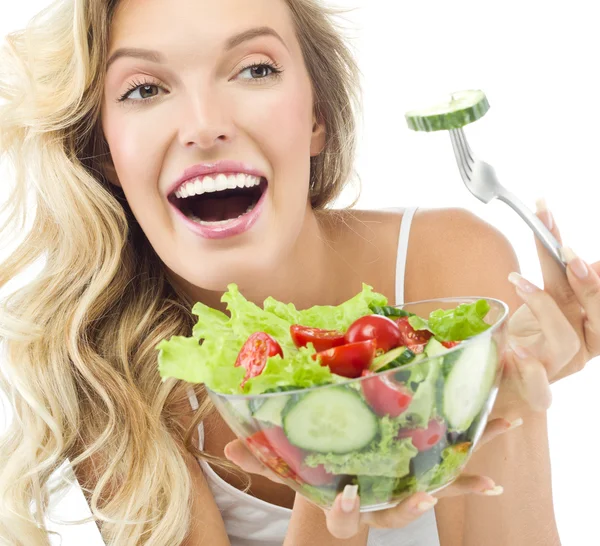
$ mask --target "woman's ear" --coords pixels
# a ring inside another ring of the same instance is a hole
[[[325,123],[314,118],[313,125],[311,142],[310,151],[311,157],[318,156],[323,150],[325,146],[326,142],[326,130]]]

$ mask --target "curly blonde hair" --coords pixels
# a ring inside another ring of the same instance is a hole
[[[184,456],[186,450],[217,463],[190,444],[193,428],[212,409],[205,397],[192,426],[185,431],[177,419],[177,408],[187,401],[188,385],[175,381],[162,382],[157,371],[155,346],[161,339],[189,333],[193,321],[189,309],[192,303],[170,283],[163,265],[144,236],[119,189],[108,183],[104,170],[108,153],[99,120],[110,26],[119,0],[57,0],[31,20],[26,29],[10,34],[0,51],[0,158],[11,167],[10,194],[2,210],[0,233],[15,249],[0,266],[0,287],[11,288],[0,303],[0,331],[4,352],[0,383],[14,410],[14,417],[0,445],[0,542],[15,545],[49,545],[49,536],[44,524],[50,493],[49,477],[68,459],[78,476],[94,476],[82,484],[106,542],[112,545],[178,546],[184,540],[189,524],[189,511],[180,508],[191,504],[191,480]],[[324,209],[333,202],[351,176],[354,155],[359,73],[350,50],[332,16],[336,13],[315,0],[287,0],[314,90],[315,112],[328,128],[325,151],[311,161],[311,201],[314,209]],[[24,287],[5,286],[33,267],[39,272]],[[13,242],[16,233],[25,233],[17,245]]]

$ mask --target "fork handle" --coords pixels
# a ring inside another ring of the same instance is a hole
[[[534,214],[512,193],[505,189],[496,197],[511,207],[529,226],[540,241],[558,263],[562,266],[563,270],[566,270],[566,264],[561,255],[560,251],[561,245],[538,217]]]

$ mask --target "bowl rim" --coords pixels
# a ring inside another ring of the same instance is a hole
[[[402,370],[408,370],[417,364],[421,365],[431,360],[438,358],[440,356],[433,356],[414,362],[376,374],[356,378],[352,378],[342,381],[309,387],[270,393],[250,394],[224,394],[216,392],[205,386],[207,392],[211,398],[216,397],[230,402],[251,400],[256,398],[265,399],[279,397],[283,395],[291,396],[300,393],[307,393],[322,389],[345,386],[351,384],[358,384],[364,380],[377,376],[382,378]],[[399,309],[409,306],[439,302],[451,302],[472,303],[479,300],[484,300],[498,304],[503,311],[502,316],[488,329],[472,337],[462,341],[461,344],[448,350],[445,354],[449,354],[462,349],[467,345],[491,336],[505,323],[510,311],[508,304],[501,300],[490,297],[462,296],[454,297],[436,298],[416,301],[388,307]]]

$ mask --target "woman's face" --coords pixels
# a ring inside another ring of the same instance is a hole
[[[324,142],[323,126],[315,123],[311,85],[289,11],[284,0],[122,0],[112,26],[102,114],[102,124],[116,173],[114,182],[121,186],[132,210],[153,247],[168,268],[192,285],[210,290],[224,290],[230,281],[247,286],[272,273],[279,262],[292,252],[310,208],[308,204],[310,157],[321,152]]]

